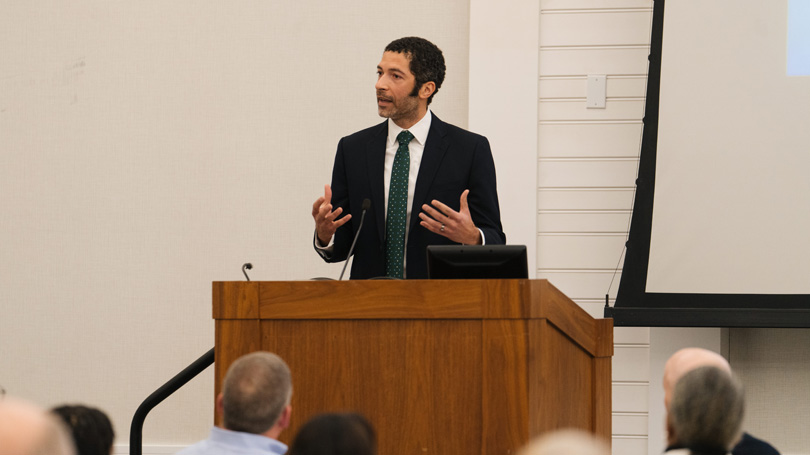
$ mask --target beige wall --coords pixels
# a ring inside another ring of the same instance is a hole
[[[754,435],[766,439],[773,444],[784,454],[806,454],[810,452],[810,436],[806,430],[810,412],[810,393],[807,388],[810,381],[810,329],[729,329],[728,334],[729,349],[728,356],[732,367],[742,380],[746,391],[746,408],[745,429]]]
[[[443,48],[448,64],[447,80],[433,103],[435,115],[461,126],[467,126],[469,3],[412,1],[404,15],[400,3],[303,1],[289,2],[108,1],[86,0],[77,2],[4,3],[0,17],[0,150],[0,205],[4,217],[0,225],[0,383],[12,394],[28,397],[46,406],[64,402],[85,402],[103,407],[114,417],[119,443],[127,443],[130,420],[141,399],[214,345],[210,285],[214,280],[242,280],[241,264],[253,262],[253,280],[287,280],[339,275],[340,265],[325,265],[312,250],[311,204],[329,181],[338,138],[378,122],[373,87],[381,51],[390,40],[411,34],[427,37]],[[205,437],[212,420],[213,371],[208,371],[148,416],[144,441],[148,445],[184,444]]]

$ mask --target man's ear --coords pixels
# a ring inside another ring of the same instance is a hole
[[[678,437],[674,428],[673,428],[669,414],[668,413],[666,417],[666,421],[667,445],[672,446],[676,444]]]
[[[291,412],[292,408],[291,405],[287,405],[282,412],[280,416],[276,425],[282,430],[288,428],[290,423],[291,416]]]
[[[436,88],[435,82],[429,81],[421,85],[419,92],[419,97],[423,99],[427,99],[435,92]]]
[[[216,398],[215,403],[216,412],[221,416],[224,416],[224,412],[223,395],[222,393],[219,393]]]

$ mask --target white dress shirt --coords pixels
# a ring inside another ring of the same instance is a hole
[[[428,109],[425,116],[408,130],[414,137],[408,145],[410,160],[406,222],[406,245],[412,212],[412,208],[414,197],[414,192],[425,145],[430,128],[432,117],[431,111]],[[397,136],[404,130],[397,125],[390,119],[388,119],[388,136],[386,144],[384,171],[384,199],[386,210],[385,217],[387,220],[387,212],[390,182],[395,155],[399,146]]]

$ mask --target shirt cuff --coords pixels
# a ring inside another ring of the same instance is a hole
[[[317,252],[325,259],[331,259],[334,249],[334,235],[330,240],[327,246],[322,246],[319,237],[318,239],[317,231],[315,231],[313,240],[313,244]]]
[[[480,228],[475,228],[479,231],[482,243],[481,244],[481,245],[485,245],[486,243],[484,233]],[[468,244],[463,244],[462,242],[462,245],[466,245]]]

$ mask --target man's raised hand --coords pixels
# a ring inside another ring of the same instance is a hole
[[[455,242],[470,245],[482,244],[481,234],[472,221],[467,199],[470,190],[466,189],[461,195],[460,200],[460,210],[457,212],[443,203],[437,200],[433,200],[430,205],[424,204],[422,207],[423,212],[419,214],[421,220],[419,224],[432,232],[446,237]]]
[[[330,185],[324,185],[324,195],[315,201],[312,208],[312,215],[315,221],[316,227],[316,232],[321,246],[328,245],[337,229],[351,219],[351,213],[337,220],[343,211],[342,206],[334,210],[331,203],[332,192]]]

